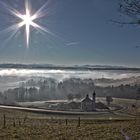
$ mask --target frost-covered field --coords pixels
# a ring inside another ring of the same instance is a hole
[[[112,140],[124,140],[125,138],[125,134],[129,138],[133,140],[138,140],[140,139],[140,135],[139,131],[140,121],[139,119],[121,118],[114,118],[110,120],[108,117],[102,116],[101,115],[97,118],[89,119],[88,118],[80,119],[80,123],[79,124],[78,117],[77,115],[74,119],[69,116],[55,116],[38,114],[32,113],[9,109],[4,109],[0,108],[0,121],[1,125],[0,128],[1,132],[0,135],[0,139],[6,139],[4,140],[11,139],[15,140],[19,139],[30,140],[28,139],[42,140],[46,139],[47,140],[68,140],[66,139],[73,140],[83,140],[81,139],[89,140],[93,140],[91,139],[98,140]],[[6,120],[5,127],[3,127],[4,125],[3,120],[4,116],[4,113],[6,117],[5,122]],[[67,119],[67,124],[66,122]]]

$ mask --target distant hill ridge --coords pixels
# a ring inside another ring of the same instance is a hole
[[[118,66],[102,65],[77,65],[69,66],[61,65],[45,64],[18,64],[6,63],[4,64],[0,64],[0,68],[12,68],[27,69],[54,69],[69,70],[131,70],[140,71],[140,68],[136,67],[128,67]]]

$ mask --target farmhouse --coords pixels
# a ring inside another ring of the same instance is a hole
[[[88,97],[90,96],[87,94],[87,96],[82,100],[81,105],[81,110],[84,111],[95,111],[96,109],[95,105],[96,103],[95,102],[96,98],[95,100],[96,96],[96,93],[94,92],[92,96],[92,99]]]
[[[108,111],[109,109],[104,103],[100,102],[96,102],[96,94],[95,91],[92,95],[92,100],[87,93],[86,97],[81,101],[76,101],[68,102],[52,103],[54,104],[50,103],[49,105],[49,109],[57,110],[66,111],[75,111],[80,112],[78,111],[86,112],[101,111]]]

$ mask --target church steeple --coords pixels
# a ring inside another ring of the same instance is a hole
[[[95,91],[94,91],[92,96],[92,100],[95,101],[96,95]]]
[[[86,98],[89,98],[89,95],[87,93]]]
[[[92,97],[93,104],[92,102],[93,111],[97,110],[96,109],[95,105],[96,103],[96,94],[94,90]]]

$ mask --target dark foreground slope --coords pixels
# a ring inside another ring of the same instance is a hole
[[[125,134],[130,137],[134,140],[139,140],[140,138],[140,120],[135,118],[127,119],[118,119],[116,120],[112,119],[114,118],[98,120],[100,119],[81,119],[80,124],[78,118],[73,118],[54,116],[29,113],[21,111],[8,109],[0,109],[0,140],[6,140],[10,139],[15,140],[65,140],[117,140],[124,140],[124,136]]]

